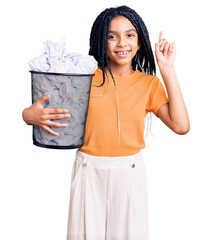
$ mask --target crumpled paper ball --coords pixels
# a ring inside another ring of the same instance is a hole
[[[35,57],[28,62],[30,69],[34,71],[49,72],[61,73],[88,74],[92,74],[96,71],[98,67],[98,63],[93,56],[87,55],[82,54],[74,52],[75,53],[69,53],[66,49],[66,44],[64,38],[57,42],[53,42],[50,40],[46,40],[44,43],[44,53],[40,55]]]

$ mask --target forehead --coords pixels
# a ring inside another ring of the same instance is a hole
[[[132,23],[125,17],[123,16],[118,16],[114,17],[111,21],[110,26],[110,31],[118,31],[116,32],[126,31],[130,29],[134,29],[136,30]]]

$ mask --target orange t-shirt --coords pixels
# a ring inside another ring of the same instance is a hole
[[[145,148],[144,133],[144,122],[146,114],[150,111],[156,114],[160,106],[168,102],[168,97],[164,87],[158,77],[141,72],[138,70],[127,76],[114,76],[118,98],[118,103],[114,83],[110,74],[108,74],[108,81],[106,75],[104,85],[100,87],[91,86],[91,89],[87,117],[85,131],[84,142],[83,146],[79,148],[79,150],[89,155],[111,157],[132,155],[138,153],[140,149]],[[102,71],[100,67],[93,74],[92,85],[100,85],[103,81]],[[119,123],[119,131],[118,129],[117,118]],[[117,106],[118,104],[119,114],[117,112]],[[103,96],[97,96],[103,94]]]

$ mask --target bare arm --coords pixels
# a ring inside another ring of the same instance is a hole
[[[181,134],[186,134],[190,129],[190,123],[188,113],[184,101],[180,88],[176,75],[174,67],[174,63],[176,52],[176,48],[175,43],[169,44],[166,40],[162,38],[162,31],[160,34],[159,43],[156,44],[156,48],[155,52],[161,75],[163,79],[167,92],[169,100],[169,103],[161,106],[157,112],[157,116],[171,129],[176,133]]]

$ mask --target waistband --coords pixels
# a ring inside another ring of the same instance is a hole
[[[128,156],[112,157],[97,156],[89,155],[83,152],[78,149],[76,152],[76,156],[75,160],[78,161],[79,161],[83,164],[86,163],[86,166],[92,166],[105,168],[112,167],[121,167],[132,166],[134,167],[136,163],[137,164],[143,163],[144,158],[143,157],[143,151],[142,149],[137,153],[133,155]]]

